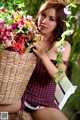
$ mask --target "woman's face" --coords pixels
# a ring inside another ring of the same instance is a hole
[[[42,12],[40,14],[38,18],[38,26],[41,33],[41,34],[46,35],[50,35],[54,32],[53,31],[57,24],[56,19],[56,13],[55,9],[51,8],[50,8],[46,10],[45,10]]]

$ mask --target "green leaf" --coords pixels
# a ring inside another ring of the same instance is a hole
[[[68,6],[74,7],[72,8],[77,8],[77,5],[75,4],[71,4]]]
[[[1,52],[4,48],[2,44],[0,44],[0,50]]]
[[[56,60],[57,62],[56,61],[56,66],[59,66],[60,63],[62,63],[62,54],[60,53],[58,53],[58,56]]]
[[[58,47],[62,45],[63,45],[64,42],[62,38],[61,40],[56,43],[57,48]]]
[[[66,21],[66,27],[69,28],[70,28],[70,26],[69,22]]]
[[[69,18],[70,21],[72,18],[75,18],[72,14]]]
[[[56,84],[60,82],[60,79],[59,78],[55,78],[55,80]]]
[[[61,79],[58,77],[63,76],[64,77],[66,75],[62,68],[55,74],[55,82],[57,83],[61,82]]]
[[[20,3],[22,4],[18,4],[18,8],[22,8],[25,7],[24,3]]]

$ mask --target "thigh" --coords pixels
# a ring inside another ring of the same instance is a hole
[[[32,112],[31,114],[34,120],[68,120],[68,118],[59,110],[55,108],[51,108],[45,107],[45,108]]]
[[[2,112],[6,111],[10,113],[13,113],[19,111],[21,107],[21,100],[16,101],[15,103],[7,105],[0,105],[0,112]]]

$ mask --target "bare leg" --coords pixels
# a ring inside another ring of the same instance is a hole
[[[21,107],[21,100],[18,100],[18,101],[12,104],[6,105],[0,105],[0,112],[4,112],[5,111],[11,113],[13,113],[19,111]]]
[[[45,107],[45,108],[32,112],[32,114],[31,114],[34,120],[68,120],[68,119],[62,112],[57,109],[53,108],[49,108]]]

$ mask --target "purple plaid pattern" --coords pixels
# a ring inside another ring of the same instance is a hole
[[[39,59],[35,69],[30,79],[26,89],[23,97],[24,99],[25,100],[29,103],[33,105],[41,105],[51,107],[57,108],[57,106],[54,101],[55,99],[54,92],[55,94],[56,83],[52,80],[50,76],[46,70],[40,59]],[[54,62],[52,59],[51,61],[54,63]]]

